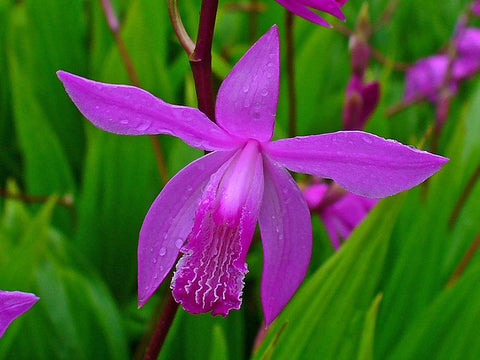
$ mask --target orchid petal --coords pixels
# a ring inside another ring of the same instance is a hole
[[[237,147],[235,140],[215,124],[205,115],[197,109],[189,107],[168,104],[142,89],[132,86],[101,83],[62,71],[58,71],[57,75],[63,83],[68,94],[83,115],[96,126],[106,131],[119,134],[130,135],[167,134],[179,137],[189,145],[206,150],[228,150]]]
[[[334,249],[337,250],[339,249],[341,244],[339,238],[337,234],[337,228],[334,216],[332,213],[327,210],[320,214],[320,217],[329,237],[331,242]]]
[[[331,25],[319,15],[300,2],[296,0],[275,0],[280,4],[288,10],[293,13],[307,20],[320,25],[327,27],[331,27]]]
[[[267,141],[272,138],[279,90],[279,47],[278,30],[275,25],[256,42],[237,63],[223,82],[218,93],[216,107],[216,115],[218,124],[228,132],[234,136],[245,139],[250,138],[262,141]]]
[[[12,321],[32,307],[34,303],[40,299],[36,295],[29,293],[25,293],[17,291],[4,291],[0,290],[0,337],[2,337],[5,331]]]
[[[344,4],[334,0],[301,0],[307,6],[314,9],[331,14],[339,19],[344,21],[345,17],[340,7]]]
[[[290,299],[299,286],[305,276],[311,255],[312,239],[312,232],[310,214],[305,200],[300,190],[294,180],[284,168],[264,157],[265,188],[259,216],[259,224],[263,246],[264,258],[261,291],[262,303],[266,325],[270,324],[280,312]]]
[[[293,171],[307,173],[334,180],[348,191],[370,198],[379,198],[392,195],[417,185],[439,170],[449,159],[413,148],[392,140],[387,140],[372,134],[359,131],[341,131],[341,132],[277,140],[265,145],[265,149],[271,158]]]
[[[198,207],[198,201],[202,195],[202,187],[208,183],[210,176],[220,168],[234,154],[231,152],[214,152],[195,161],[188,165],[178,173],[167,183],[150,208],[143,223],[140,233],[138,249],[138,299],[139,307],[143,305],[153,293],[167,275],[177,259],[178,254],[193,226],[195,212]]]
[[[255,145],[251,147],[247,146],[225,167],[220,168],[210,179],[195,216],[195,224],[188,238],[188,242],[182,250],[184,254],[177,264],[177,270],[174,275],[172,283],[173,295],[176,301],[181,302],[184,309],[192,313],[198,313],[212,311],[212,315],[226,316],[231,309],[240,309],[244,275],[247,271],[245,260],[254,233],[263,192],[263,174],[262,157]],[[228,201],[237,201],[238,207],[237,219],[233,221],[231,211],[225,212],[221,209],[222,201],[231,196],[237,199]],[[244,166],[250,177],[243,185],[238,183],[235,174],[241,179]],[[233,186],[246,196],[236,196],[228,191],[224,192]]]

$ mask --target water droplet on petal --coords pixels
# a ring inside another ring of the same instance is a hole
[[[267,89],[263,89],[261,93],[261,95],[265,97],[266,96],[268,95],[268,90]]]
[[[159,255],[162,256],[164,256],[166,254],[167,250],[165,247],[162,247],[159,251]]]
[[[153,258],[152,262],[154,263],[152,264],[156,264],[157,262],[157,258]]]
[[[126,125],[128,124],[128,119],[122,119],[120,122],[121,124]]]
[[[370,137],[366,136],[363,137],[364,142],[370,144],[372,143],[372,139]]]
[[[152,246],[150,249],[151,254],[152,253],[154,252],[154,248]]]
[[[148,129],[149,128],[151,124],[148,122],[143,122],[139,124],[136,128],[136,130],[140,131],[144,131]]]
[[[179,238],[175,241],[175,245],[179,250],[183,245],[183,241],[184,243],[183,239]]]
[[[249,85],[244,85],[243,90],[244,93],[247,93],[249,90]]]

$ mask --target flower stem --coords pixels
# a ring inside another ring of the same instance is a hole
[[[464,271],[472,258],[480,247],[480,233],[476,235],[476,236],[468,248],[463,257],[455,269],[448,281],[445,287],[450,287],[457,281]]]
[[[160,319],[156,327],[152,337],[146,351],[144,356],[144,360],[153,360],[157,359],[161,349],[164,343],[167,336],[169,330],[173,322],[176,312],[178,308],[178,304],[170,293],[167,299]]]
[[[130,81],[134,86],[140,86],[139,79],[134,67],[132,59],[124,42],[120,32],[119,22],[114,11],[110,0],[101,0],[101,6],[110,30],[114,39],[122,61]],[[154,152],[158,170],[162,181],[165,185],[168,182],[169,178],[167,169],[165,164],[165,160],[161,146],[160,141],[156,135],[149,135]]]
[[[474,187],[480,176],[480,163],[479,163],[467,183],[456,203],[454,208],[449,218],[448,224],[450,228],[454,228],[453,227],[458,219],[459,215],[465,204]]]
[[[257,37],[258,19],[258,12],[254,10],[258,6],[257,0],[250,0],[250,4],[252,10],[249,15],[248,26],[248,36],[250,43],[254,43]]]
[[[291,12],[287,10],[286,13],[286,61],[287,77],[288,99],[288,110],[289,114],[288,127],[288,137],[294,137],[296,133],[296,99],[295,88],[294,57],[294,16]]]
[[[189,59],[194,79],[195,84],[199,110],[205,114],[213,121],[215,121],[215,98],[213,88],[213,82],[211,62],[212,58],[211,54],[212,48],[214,30],[218,5],[218,0],[202,0],[200,14],[198,33],[195,48]]]
[[[4,188],[0,188],[0,196],[4,198],[16,199],[26,203],[44,203],[48,201],[53,195],[32,195],[16,193],[11,192]],[[59,205],[68,208],[73,208],[74,204],[74,200],[72,195],[67,194],[63,196],[58,198],[57,203]]]
[[[177,0],[168,0],[168,11],[171,22],[175,33],[181,45],[190,57],[195,48],[195,44],[190,37],[187,32],[183,24],[179,11],[178,7]]]

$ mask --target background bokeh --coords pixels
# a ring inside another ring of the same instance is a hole
[[[0,359],[128,359],[140,357],[170,285],[165,282],[154,297],[139,311],[136,304],[136,250],[138,233],[147,209],[163,186],[149,138],[111,135],[95,128],[83,118],[67,96],[55,72],[60,69],[101,81],[124,84],[130,82],[97,0],[0,0],[0,235],[0,289],[35,292],[42,300],[10,326],[0,342]],[[480,255],[474,255],[460,278],[451,287],[446,284],[480,229],[480,187],[475,186],[453,227],[447,224],[456,202],[480,160],[480,82],[475,77],[462,85],[454,101],[437,152],[452,160],[425,185],[382,201],[336,254],[318,218],[314,216],[314,250],[307,280],[269,330],[254,355],[252,342],[263,325],[259,291],[262,263],[261,243],[255,238],[247,261],[249,265],[242,308],[226,318],[187,314],[180,308],[160,359],[362,359],[480,359]],[[411,107],[388,119],[383,111],[403,97],[404,72],[394,70],[393,62],[411,62],[444,49],[468,1],[452,0],[400,1],[389,19],[372,37],[371,45],[392,60],[380,63],[372,59],[366,79],[379,79],[382,89],[380,104],[366,128],[370,132],[417,146],[434,119],[435,107],[426,102]],[[340,130],[345,88],[350,76],[348,38],[336,31],[295,18],[295,57],[298,135],[307,135]],[[195,106],[195,94],[188,59],[172,32],[165,1],[155,0],[114,0],[124,39],[143,87],[168,102]],[[284,60],[285,9],[272,0],[264,0],[255,7],[261,10],[256,16],[242,10],[249,1],[220,1],[214,44],[213,67],[217,86],[249,46],[275,22],[279,25]],[[201,153],[173,137],[159,136],[170,177]],[[275,137],[286,135],[287,117],[286,77],[283,64]],[[199,0],[178,0],[186,30],[194,37],[199,11]],[[362,1],[350,0],[344,7],[348,27],[353,29]],[[371,22],[378,21],[390,0],[369,0]]]

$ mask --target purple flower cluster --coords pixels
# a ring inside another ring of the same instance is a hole
[[[456,92],[459,82],[473,75],[480,70],[480,29],[471,27],[459,28],[452,42],[455,48],[455,55],[451,60],[447,54],[437,54],[420,60],[407,70],[406,77],[406,84],[404,96],[404,101],[409,102],[421,99],[426,98],[434,102],[438,99],[438,92],[443,85],[447,85],[452,92]],[[447,80],[448,71],[451,72]],[[448,85],[444,83],[448,81]]]

